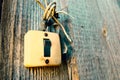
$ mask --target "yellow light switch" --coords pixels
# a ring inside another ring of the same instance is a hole
[[[24,39],[24,66],[27,67],[31,67],[46,66],[57,66],[61,64],[61,49],[59,35],[56,33],[48,32],[40,31],[36,31],[30,30],[32,31],[29,31],[25,34]]]

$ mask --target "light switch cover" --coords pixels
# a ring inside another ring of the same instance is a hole
[[[36,31],[33,30],[29,31],[25,34],[24,39],[24,66],[27,67],[32,67],[47,66],[57,66],[61,64],[61,49],[59,35],[56,33],[48,32],[40,31]]]

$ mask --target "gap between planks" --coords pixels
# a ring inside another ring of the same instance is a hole
[[[69,80],[80,80],[79,77],[78,69],[77,60],[75,56],[73,56],[70,61],[67,62],[68,72],[68,74]]]

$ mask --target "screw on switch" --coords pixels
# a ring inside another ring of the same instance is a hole
[[[46,64],[49,64],[49,60],[47,58],[45,61]]]

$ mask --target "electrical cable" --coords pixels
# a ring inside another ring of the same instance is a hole
[[[43,19],[44,20],[50,20],[48,19],[53,18],[56,23],[62,28],[63,32],[70,43],[72,43],[72,40],[71,39],[65,30],[63,25],[58,21],[54,15],[56,14],[54,13],[63,13],[68,15],[68,13],[64,11],[59,11],[55,12],[56,6],[56,2],[52,2],[48,5],[47,6],[47,1],[45,0],[46,9],[44,6],[43,6],[39,0],[36,0],[37,4],[38,3],[42,10],[44,10]],[[69,15],[69,16],[73,18],[73,17]]]

